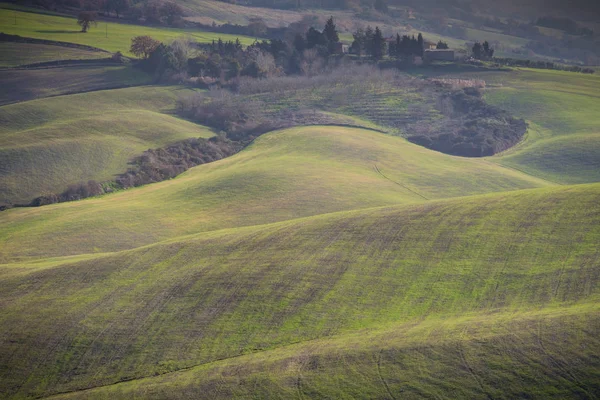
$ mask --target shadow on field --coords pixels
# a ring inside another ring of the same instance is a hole
[[[79,30],[38,30],[35,32],[52,34],[61,33],[81,33],[81,31]]]

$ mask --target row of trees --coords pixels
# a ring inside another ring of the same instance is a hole
[[[146,60],[141,64],[146,70],[161,76],[167,71],[186,74],[191,77],[212,78],[226,81],[239,76],[262,77],[301,73],[311,75],[328,63],[331,56],[341,52],[341,45],[334,19],[329,17],[322,31],[311,27],[302,35],[298,33],[292,41],[276,39],[257,41],[244,49],[239,40],[225,42],[220,39],[207,45],[187,43],[184,39],[176,41],[167,46],[147,36],[140,36],[133,39],[130,50],[135,55]],[[199,47],[204,51],[193,57],[189,57],[191,46]]]
[[[477,42],[473,45],[472,50],[472,57],[479,60],[488,60],[492,58],[494,54],[494,49],[492,49],[487,41],[482,42],[484,43]]]
[[[376,60],[382,59],[385,54],[386,48],[386,42],[380,29],[377,26],[374,31],[369,25],[366,30],[358,29],[353,35],[353,42],[349,50],[360,57],[367,55]]]
[[[411,37],[404,35],[401,38],[399,34],[396,35],[396,40],[390,43],[389,48],[389,53],[390,57],[396,58],[400,58],[413,56],[417,56],[422,57],[424,52],[424,40],[421,32],[416,39],[414,35]]]
[[[377,26],[374,31],[369,25],[366,30],[358,29],[353,35],[354,40],[350,49],[351,52],[361,57],[366,54],[375,60],[381,60],[386,53],[386,45],[387,47],[387,53],[390,57],[398,59],[415,56],[422,57],[424,53],[424,38],[420,32],[417,37],[405,35],[401,36],[397,34],[394,40],[388,42],[383,36],[381,31]],[[437,48],[448,48],[447,44],[440,41]]]

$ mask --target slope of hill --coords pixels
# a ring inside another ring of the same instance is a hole
[[[48,68],[20,69],[9,69],[0,71],[0,84],[4,89],[0,95],[0,105],[2,105],[39,98],[104,89],[118,88],[146,84],[151,82],[152,77],[139,69],[130,66],[99,62],[98,64],[74,65]]]
[[[86,259],[3,265],[1,270],[0,357],[4,362],[2,391],[10,397],[39,396],[115,383],[206,364],[202,367],[156,379],[79,394],[106,398],[138,396],[195,397],[196,390],[222,397],[269,394],[286,397],[290,390],[308,397],[389,396],[437,394],[442,397],[496,397],[508,392],[520,397],[592,396],[599,390],[598,329],[600,213],[597,207],[600,184],[528,190],[330,214],[260,226],[206,233],[138,249]],[[233,358],[267,350],[272,352]]]
[[[241,153],[220,161],[194,168],[174,179],[93,199],[32,209],[13,209],[0,214],[0,262],[22,257],[58,256],[127,249],[186,234],[218,229],[261,224],[330,212],[491,192],[547,186],[548,182],[481,160],[448,156],[408,143],[404,139],[362,129],[314,126],[289,129],[263,135]]]
[[[161,147],[171,143],[191,137],[208,137],[213,135],[212,131],[168,114],[173,110],[177,96],[190,90],[176,87],[147,87],[107,90],[31,101],[0,107],[0,118],[3,122],[0,132],[0,202],[26,203],[41,194],[61,192],[69,185],[92,179],[99,181],[108,180],[116,174],[126,171],[128,161],[149,148]]]
[[[75,18],[57,16],[27,12],[0,9],[0,20],[1,32],[28,37],[74,43],[92,46],[113,52],[119,51],[128,55],[132,37],[143,35],[148,35],[160,41],[168,41],[183,36],[189,36],[196,41],[208,43],[220,37],[224,40],[234,40],[239,37],[242,44],[251,44],[255,38],[200,31],[196,29],[181,29],[161,27],[159,28],[128,24],[124,23],[100,22],[97,27],[93,27],[86,33],[81,33]],[[15,13],[17,23],[14,25]]]

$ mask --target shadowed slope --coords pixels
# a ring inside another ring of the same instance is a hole
[[[0,105],[3,105],[46,97],[106,89],[110,89],[147,84],[151,82],[151,76],[142,71],[131,66],[109,64],[79,65],[46,68],[0,70],[0,85],[4,88],[0,94]]]
[[[402,139],[366,130],[340,127],[302,127],[270,133],[262,136],[244,151],[227,159],[194,168],[175,179],[99,198],[32,209],[14,209],[0,214],[0,262],[23,257],[47,257],[127,249],[186,234],[219,229],[260,224],[331,212],[482,193],[544,186],[549,183],[513,170],[497,166],[484,160],[465,159],[437,153],[409,143]]]
[[[423,388],[421,367],[435,371],[426,390],[433,391],[438,378],[466,394],[496,393],[504,388],[498,377],[513,374],[516,381],[541,368],[548,371],[547,381],[561,393],[578,381],[584,393],[598,375],[597,340],[592,340],[598,333],[597,304],[599,299],[600,217],[597,207],[600,184],[561,188],[550,188],[332,214],[262,226],[207,233],[143,248],[90,259],[5,266],[0,270],[0,350],[2,391],[14,396],[28,396],[91,387],[162,373],[249,353],[364,329],[410,330],[410,324],[425,320],[422,329],[390,341],[375,338],[376,349],[369,348],[369,337],[351,339],[365,346],[345,353],[343,340],[337,356],[324,355],[323,365],[346,361],[339,369],[320,369],[320,359],[303,358],[312,349],[283,357],[302,360],[298,368],[309,370],[308,393],[348,393],[342,383],[354,379],[356,361],[370,356],[382,358],[381,377],[406,368],[408,385]],[[184,375],[176,385],[194,391],[193,375]],[[525,379],[515,390],[547,390]],[[372,382],[372,368],[363,379],[381,390],[380,382]],[[458,359],[464,361],[454,375],[446,376]],[[390,382],[390,390],[402,390],[402,380]],[[564,375],[573,362],[575,378]],[[402,356],[404,346],[420,349]],[[547,342],[549,356],[539,354]],[[478,387],[472,379],[483,372]],[[242,372],[251,366],[241,363]],[[263,379],[280,379],[275,374]],[[590,360],[589,368],[579,364]],[[562,324],[558,332],[551,327]]]

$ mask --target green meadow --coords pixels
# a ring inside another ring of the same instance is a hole
[[[240,36],[205,32],[194,29],[181,29],[162,27],[151,27],[121,23],[98,21],[97,26],[92,26],[88,33],[82,33],[74,18],[10,10],[0,8],[0,32],[27,37],[73,43],[91,46],[112,52],[118,51],[130,56],[129,50],[133,36],[148,35],[158,40],[167,42],[183,36],[188,36],[195,41],[208,43],[219,38],[226,40],[234,40],[238,37],[243,44],[250,44],[256,39]]]

